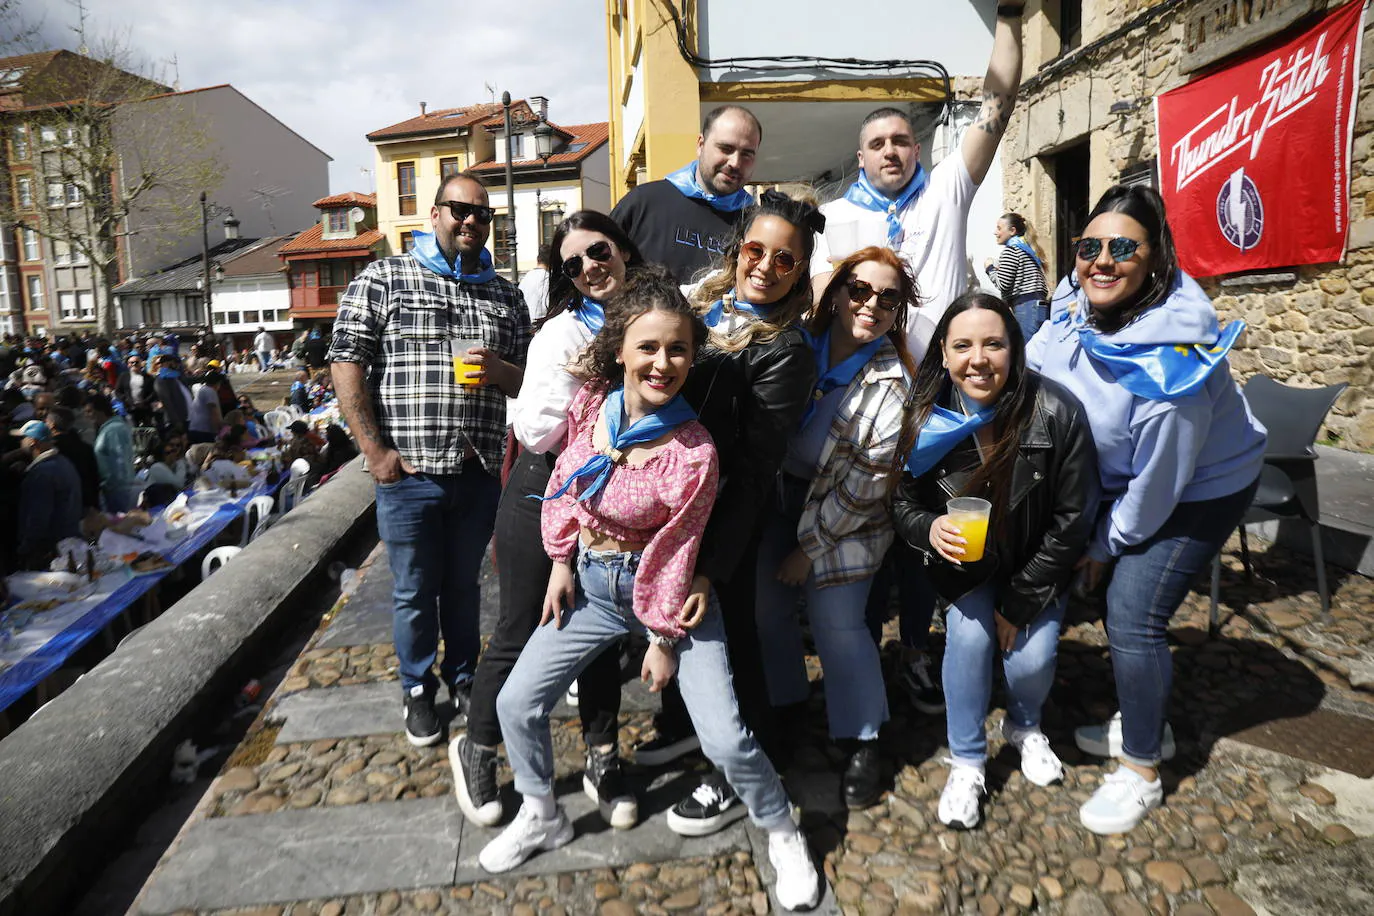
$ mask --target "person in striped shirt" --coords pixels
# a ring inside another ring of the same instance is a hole
[[[995,283],[1001,297],[1012,310],[1022,330],[1024,339],[1030,340],[1049,315],[1048,291],[1045,272],[1046,262],[1033,230],[1019,213],[1007,212],[998,219],[994,234],[1004,250],[995,264],[990,258],[985,265],[989,278]]]

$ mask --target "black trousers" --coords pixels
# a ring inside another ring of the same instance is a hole
[[[779,736],[767,692],[755,615],[755,586],[758,540],[756,536],[746,550],[731,580],[714,586],[722,611],[733,684],[743,723],[753,733],[770,757],[774,756]],[[579,708],[586,729],[587,723],[610,724],[613,736],[620,709],[620,684],[618,671],[613,682],[607,679],[607,666],[599,665],[585,671],[579,680]],[[657,721],[660,732],[681,736],[693,734],[693,727],[675,678],[661,691],[662,709]]]
[[[541,502],[526,496],[544,494],[554,465],[554,456],[523,452],[516,462],[498,505],[494,534],[499,586],[499,619],[487,649],[480,658],[474,676],[467,727],[468,738],[482,746],[495,746],[502,742],[502,735],[495,702],[522,650],[539,623],[552,562],[544,551],[540,529]],[[618,707],[607,719],[591,719],[583,712],[584,733],[591,744],[604,744],[616,741]],[[596,674],[599,683],[613,682],[618,704],[620,670],[617,651],[606,651],[586,671],[583,678]]]

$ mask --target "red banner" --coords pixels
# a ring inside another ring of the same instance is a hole
[[[1218,72],[1156,97],[1161,188],[1183,268],[1196,277],[1338,260],[1343,256],[1349,220],[1350,157],[1360,55],[1361,19],[1365,0],[1356,0],[1322,19],[1316,26],[1278,47],[1269,46]]]

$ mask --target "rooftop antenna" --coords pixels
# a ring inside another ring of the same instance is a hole
[[[490,98],[490,103],[494,105],[496,98],[496,89],[489,83],[484,81],[484,86],[488,93]]]
[[[289,190],[280,186],[271,185],[251,189],[250,193],[261,201],[261,208],[266,212],[271,234],[277,234],[272,210],[275,199],[289,194]]]
[[[174,78],[172,86],[173,90],[179,92],[181,91],[181,86],[179,74],[179,64],[177,55],[173,53],[170,62],[173,68],[174,74]]]

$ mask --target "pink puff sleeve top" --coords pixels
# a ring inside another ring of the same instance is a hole
[[[718,477],[717,454],[711,437],[696,419],[679,425],[673,438],[642,465],[617,464],[602,492],[583,503],[573,498],[591,483],[586,478],[576,481],[565,496],[542,503],[541,530],[546,553],[556,562],[569,562],[576,551],[580,527],[586,527],[622,542],[645,542],[633,589],[633,612],[647,628],[674,639],[685,634],[677,619],[688,594],[702,535],[716,495]],[[584,385],[570,404],[567,444],[557,460],[545,495],[555,493],[572,473],[598,452],[592,441],[606,393]]]

